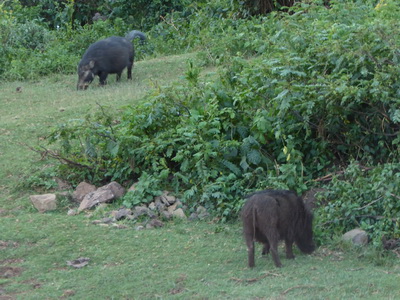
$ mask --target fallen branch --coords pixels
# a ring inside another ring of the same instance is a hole
[[[345,170],[341,170],[343,171],[339,171],[332,173],[326,175],[318,178],[313,181],[317,182],[326,181],[330,181],[332,180],[334,176],[341,175],[343,175],[345,172]],[[374,169],[371,167],[366,167],[362,165],[359,164],[359,167],[364,171],[368,171]]]
[[[40,154],[42,160],[48,157],[59,160],[60,161],[68,165],[69,165],[82,169],[87,169],[92,170],[95,168],[94,167],[87,165],[79,163],[64,157],[58,153],[52,150],[47,149],[41,146],[42,150],[37,149],[30,146],[26,144],[21,144],[26,147],[32,151],[37,153]],[[98,169],[101,171],[105,171],[105,169]]]
[[[382,199],[384,197],[379,197],[378,199],[374,200],[363,206],[359,208],[355,208],[354,210],[362,210],[367,207],[370,206],[375,203]]]

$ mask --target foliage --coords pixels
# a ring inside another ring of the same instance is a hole
[[[341,234],[356,227],[362,228],[368,232],[375,246],[381,247],[382,243],[382,237],[391,238],[400,238],[400,168],[400,164],[398,163],[379,165],[369,168],[362,168],[358,163],[352,162],[342,175],[334,177],[331,183],[326,187],[327,191],[321,194],[320,197],[322,204],[316,213],[320,227],[318,234],[323,236]]]
[[[218,22],[212,22],[208,32],[202,31],[190,43],[209,44],[203,53],[217,64],[224,64],[225,68],[211,78],[201,79],[199,66],[189,62],[184,83],[152,91],[141,104],[126,108],[118,124],[91,117],[78,126],[68,126],[53,132],[53,142],[61,142],[61,153],[78,161],[84,161],[92,167],[92,178],[107,178],[120,181],[137,180],[144,186],[152,186],[155,181],[157,189],[169,188],[182,195],[182,199],[189,205],[201,204],[211,209],[224,220],[235,216],[242,205],[243,195],[252,190],[263,188],[279,188],[294,189],[300,194],[314,184],[313,180],[332,170],[348,165],[352,159],[383,164],[399,160],[399,122],[398,97],[400,88],[398,40],[394,38],[398,29],[392,19],[394,15],[386,15],[383,8],[376,10],[368,6],[338,3],[328,10],[321,6],[307,6],[307,14],[300,5],[297,12],[291,15],[275,15],[249,20],[223,18]],[[200,30],[206,11],[202,10],[187,26],[193,30]],[[137,203],[140,199],[131,197],[124,202]],[[79,148],[70,146],[79,139]]]
[[[141,0],[135,1],[119,0],[111,1],[103,0],[99,1],[91,0],[62,0],[60,1],[48,0],[20,1],[12,0],[7,0],[4,4],[5,8],[13,11],[14,16],[18,18],[21,23],[26,20],[41,20],[47,24],[51,29],[62,28],[78,28],[85,25],[95,23],[94,17],[96,13],[100,14],[104,19],[114,20],[118,18],[123,20],[125,23],[133,25],[137,29],[147,30],[156,24],[160,22],[161,18],[174,11],[185,12],[186,15],[190,13],[191,9],[201,4],[206,1],[196,1],[196,4],[186,0]]]
[[[285,8],[293,6],[296,2],[293,0],[246,0],[245,2],[244,0],[244,5],[248,11],[251,15],[264,14],[271,12],[276,9],[279,9],[285,7]]]
[[[152,175],[150,175],[145,172],[143,172],[139,180],[135,185],[133,190],[126,193],[122,199],[122,204],[129,208],[143,203],[149,204],[148,203],[152,202],[155,196],[160,196],[162,193],[160,186],[161,185],[160,180]]]

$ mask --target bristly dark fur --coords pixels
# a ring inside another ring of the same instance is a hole
[[[294,191],[280,190],[263,190],[247,196],[247,201],[242,209],[241,216],[243,223],[244,236],[248,250],[248,263],[249,267],[254,267],[254,241],[261,242],[264,246],[262,255],[270,252],[277,267],[282,267],[277,250],[279,240],[284,240],[286,245],[286,257],[290,259],[294,257],[292,250],[293,242],[297,245],[301,251],[308,254],[314,251],[315,247],[313,240],[312,223],[313,218],[311,213],[305,206],[301,198]]]

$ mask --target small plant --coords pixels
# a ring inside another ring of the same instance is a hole
[[[144,172],[139,179],[139,180],[134,186],[134,190],[128,192],[123,196],[122,200],[122,204],[128,208],[136,206],[142,204],[142,203],[147,204],[154,200],[153,198],[162,194],[162,190],[160,188],[160,181],[155,177]]]

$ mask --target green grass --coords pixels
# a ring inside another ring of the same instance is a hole
[[[0,85],[0,251],[0,299],[249,299],[400,299],[400,261],[391,256],[382,259],[370,258],[368,251],[338,250],[333,246],[322,246],[312,255],[297,254],[297,259],[289,261],[282,257],[283,269],[275,268],[270,257],[260,258],[258,246],[255,269],[248,269],[246,248],[242,239],[240,224],[219,224],[212,222],[170,222],[160,229],[136,231],[131,223],[127,229],[92,225],[93,217],[82,214],[77,216],[67,216],[66,211],[60,210],[52,213],[40,214],[35,211],[29,201],[29,195],[36,191],[19,188],[33,170],[46,168],[50,163],[26,147],[35,145],[48,134],[49,128],[73,118],[80,118],[88,112],[98,109],[98,104],[109,107],[115,111],[128,104],[133,104],[138,101],[155,86],[163,86],[178,80],[184,75],[188,59],[194,59],[194,55],[168,57],[135,63],[133,83],[127,82],[125,76],[120,84],[115,82],[115,76],[110,76],[109,85],[103,88],[97,86],[97,81],[86,91],[75,91],[77,79],[75,75],[67,76],[62,75],[33,82],[9,82]],[[80,257],[90,257],[90,264],[80,269],[72,269],[66,262]],[[16,92],[16,87],[22,87],[22,92]]]

